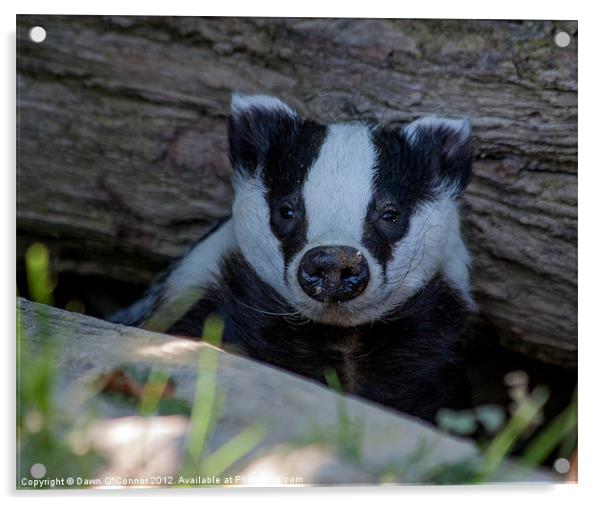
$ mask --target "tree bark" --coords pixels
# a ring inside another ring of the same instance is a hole
[[[491,326],[505,344],[542,360],[569,367],[576,366],[577,331],[577,23],[536,21],[341,20],[235,18],[19,16],[17,53],[18,125],[18,256],[35,239],[50,245],[59,272],[90,273],[142,284],[182,252],[217,218],[228,215],[232,199],[225,124],[231,90],[275,94],[308,116],[325,122],[369,119],[397,126],[428,113],[472,118],[476,148],[475,174],[465,197],[464,230],[474,257],[474,286],[482,320]],[[48,36],[42,44],[31,43],[26,34],[33,25],[43,25]],[[561,29],[571,34],[571,44],[563,49],[554,45],[554,34]]]

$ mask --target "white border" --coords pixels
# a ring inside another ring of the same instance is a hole
[[[82,2],[75,0],[55,0],[51,2],[44,2],[40,0],[22,0],[15,2],[14,12],[24,14],[91,14],[151,15],[170,16],[182,15],[229,16],[285,16],[290,17],[303,16],[307,17],[422,18],[500,19],[577,19],[579,12],[585,12],[573,3],[554,0],[539,3],[520,0],[509,0],[491,5],[481,2],[466,0],[457,0],[449,3],[444,0],[396,3],[385,0],[375,0],[363,3],[349,2],[340,0],[328,2],[317,0],[307,0],[303,2],[281,2],[265,0],[255,0],[251,3],[240,0],[209,3],[193,0],[174,2],[156,2],[151,3],[140,0],[125,2],[117,0],[107,0],[100,2]]]
[[[517,499],[543,500],[547,503],[565,503],[570,500],[599,496],[599,461],[602,451],[598,432],[601,418],[598,364],[602,338],[597,319],[600,279],[599,241],[600,229],[599,189],[602,185],[599,147],[600,94],[602,89],[599,60],[600,44],[599,18],[593,8],[594,2],[569,2],[565,1],[527,2],[523,0],[505,0],[501,2],[440,1],[396,2],[377,0],[355,5],[350,2],[330,2],[308,0],[294,4],[256,0],[249,2],[165,2],[121,1],[107,0],[101,2],[61,1],[47,2],[22,0],[11,5],[2,3],[4,55],[2,94],[4,117],[1,123],[2,152],[5,157],[2,172],[4,192],[2,234],[9,247],[2,247],[4,291],[0,311],[7,330],[2,333],[5,344],[5,397],[11,401],[1,418],[5,441],[0,470],[4,493],[14,497],[36,497],[53,502],[66,499],[121,500],[124,496],[162,504],[168,495],[187,502],[203,500],[218,501],[283,502],[304,503],[309,499],[341,499],[362,503],[372,496],[385,503],[414,498],[445,504],[496,503],[506,504]],[[293,490],[262,490],[258,489],[154,491],[106,492],[13,492],[15,470],[14,439],[14,362],[15,194],[15,13],[198,15],[361,17],[533,19],[579,19],[579,40],[579,131],[580,199],[579,242],[579,334],[580,428],[579,485],[544,487],[536,485],[508,486],[452,487],[328,488]]]

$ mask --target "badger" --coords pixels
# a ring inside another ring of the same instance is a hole
[[[474,309],[470,286],[470,256],[460,231],[459,200],[471,175],[470,121],[426,116],[397,129],[361,122],[326,125],[303,117],[277,97],[233,94],[228,122],[229,154],[233,169],[234,199],[231,216],[221,221],[155,282],[144,297],[112,318],[117,322],[199,339],[208,316],[214,312],[224,320],[223,345],[233,351],[323,383],[328,369],[336,373],[344,391],[432,422],[440,407],[461,408],[469,403],[463,346],[467,318]]]

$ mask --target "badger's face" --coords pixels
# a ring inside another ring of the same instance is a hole
[[[244,257],[260,276],[303,316],[324,323],[345,326],[357,325],[386,317],[437,274],[441,274],[470,302],[468,279],[468,254],[460,237],[457,198],[468,182],[472,157],[468,142],[470,129],[467,121],[427,118],[413,122],[401,131],[393,132],[358,124],[323,125],[301,118],[287,105],[272,97],[234,95],[229,123],[230,154],[235,170],[234,185],[236,194],[233,215],[236,237]]]

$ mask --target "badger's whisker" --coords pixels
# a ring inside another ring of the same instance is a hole
[[[232,297],[236,303],[242,306],[255,312],[260,313],[266,315],[277,316],[288,317],[295,316],[299,316],[303,317],[301,313],[297,311],[287,312],[275,312],[263,310],[252,306],[245,303],[238,299],[232,294]]]

